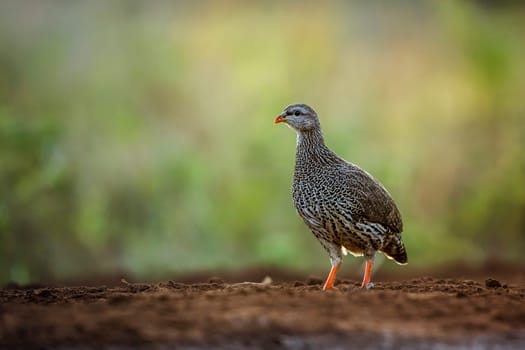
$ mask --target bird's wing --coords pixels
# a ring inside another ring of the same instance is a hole
[[[387,227],[393,232],[400,233],[403,231],[403,224],[400,212],[395,203],[388,192],[380,183],[364,170],[353,164],[349,163],[348,172],[350,183],[349,200],[354,201],[355,211],[353,214],[356,215],[362,219],[373,223],[377,223]],[[354,198],[358,198],[357,202]]]

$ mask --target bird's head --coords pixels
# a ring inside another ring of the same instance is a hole
[[[312,108],[305,104],[294,104],[285,108],[283,112],[276,117],[274,121],[275,124],[282,123],[286,123],[290,127],[299,132],[304,132],[320,128],[319,120],[316,112]]]

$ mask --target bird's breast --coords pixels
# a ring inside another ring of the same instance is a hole
[[[305,221],[312,222],[316,221],[320,223],[329,215],[330,208],[336,205],[339,200],[336,192],[330,184],[320,180],[312,181],[301,179],[294,179],[292,187],[292,195],[295,207],[299,214]]]

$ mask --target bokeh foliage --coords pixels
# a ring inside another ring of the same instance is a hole
[[[26,282],[104,273],[128,273],[144,278],[207,268],[241,268],[248,265],[271,264],[293,268],[328,268],[328,258],[294,212],[289,194],[296,136],[285,127],[272,125],[273,117],[289,103],[308,102],[319,112],[328,144],[343,157],[366,168],[388,187],[405,217],[405,235],[411,267],[429,266],[458,260],[476,263],[492,258],[524,261],[525,235],[525,11],[520,4],[458,1],[394,2],[373,5],[345,3],[209,1],[205,2],[87,1],[3,1],[0,10],[0,281]]]

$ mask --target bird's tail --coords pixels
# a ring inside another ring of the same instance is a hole
[[[381,250],[387,257],[402,265],[407,264],[408,258],[407,260],[407,255],[406,250],[404,244],[401,239],[400,235],[398,236],[396,235],[391,237],[391,239],[385,242]]]

